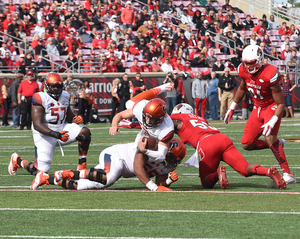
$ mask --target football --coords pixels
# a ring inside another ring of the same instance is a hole
[[[146,148],[151,150],[155,150],[153,151],[157,150],[157,142],[155,138],[151,137],[145,137],[144,136],[143,141],[146,140],[147,140],[147,144]]]

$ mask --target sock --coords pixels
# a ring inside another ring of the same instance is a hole
[[[24,160],[20,157],[17,158],[17,163],[20,167],[24,168],[25,163],[29,161],[25,160]]]
[[[264,140],[258,140],[256,141],[256,145],[254,149],[255,150],[257,150],[269,148],[269,147],[266,141]]]
[[[215,172],[210,174],[206,176],[207,181],[211,186],[212,187],[217,183],[219,179],[218,176],[217,171]]]
[[[264,175],[269,176],[269,169],[266,168],[260,165],[256,164],[257,165],[254,165],[252,169],[252,173],[256,175]]]
[[[78,180],[79,178],[82,179],[86,179],[86,170],[80,170],[79,172],[79,176]],[[74,173],[74,175],[75,175],[75,174]]]
[[[58,184],[55,179],[55,176],[53,175],[49,175],[48,181],[50,185],[58,185]]]
[[[164,86],[162,85],[157,87],[156,87],[138,94],[138,95],[132,98],[131,101],[136,102],[142,100],[150,100],[154,98],[161,93],[165,92],[166,90]]]
[[[86,159],[87,155],[85,154],[80,154],[79,157],[79,163],[77,164],[81,164],[86,163]]]
[[[270,148],[272,151],[284,174],[285,173],[291,174],[286,158],[284,151],[282,147],[279,142],[279,140],[276,140],[270,147]]]

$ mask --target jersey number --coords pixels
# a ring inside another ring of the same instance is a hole
[[[189,120],[189,121],[192,125],[194,127],[198,127],[202,129],[207,129],[209,128],[213,130],[217,130],[215,127],[211,126],[206,123],[202,121],[203,122],[199,122],[199,120]]]
[[[56,117],[56,121],[53,123],[57,124],[59,123],[61,124],[64,122],[66,115],[66,108],[64,107],[60,108],[52,108],[51,111],[51,116],[52,116]],[[63,118],[60,120],[60,114],[58,113],[61,111],[63,111]],[[59,122],[59,120],[61,121]]]
[[[258,98],[258,96],[261,100],[265,98],[260,94],[260,90],[256,89],[254,89],[250,87],[248,87],[248,91],[255,97],[253,98]],[[256,92],[254,91],[256,90]]]
[[[146,168],[150,170],[152,171],[147,172],[147,174],[149,177],[158,176],[159,174],[156,169],[152,169],[154,168],[149,164],[148,163],[145,165],[145,169]],[[148,171],[147,169],[146,171]]]

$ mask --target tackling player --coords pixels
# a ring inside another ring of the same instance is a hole
[[[92,189],[101,189],[106,188],[112,185],[121,177],[127,178],[137,176],[141,182],[145,184],[148,189],[152,191],[170,191],[173,189],[169,189],[170,184],[178,180],[178,176],[176,172],[173,171],[186,155],[186,148],[182,141],[177,139],[172,139],[166,156],[166,160],[162,163],[158,163],[141,152],[147,148],[156,149],[157,147],[157,143],[154,138],[148,138],[142,137],[139,142],[139,150],[137,151],[134,143],[122,144],[118,144],[105,149],[101,153],[99,157],[99,164],[93,168],[77,171],[68,170],[56,171],[51,177],[47,174],[40,172],[40,177],[36,177],[35,181],[32,182],[31,190],[35,190],[40,186],[46,184],[51,184],[58,185],[67,189],[83,190]],[[157,177],[155,183],[149,178],[155,176]]]
[[[226,123],[230,122],[237,104],[241,101],[248,90],[253,95],[254,105],[253,110],[250,117],[246,123],[244,130],[244,134],[241,140],[242,145],[245,150],[257,150],[270,148],[272,151],[283,172],[283,178],[287,184],[296,183],[295,176],[290,171],[283,148],[285,141],[283,140],[278,140],[277,137],[284,108],[284,98],[281,89],[280,80],[281,82],[281,75],[276,67],[268,64],[263,64],[264,54],[261,48],[256,45],[250,45],[243,50],[242,57],[242,62],[239,66],[237,71],[241,79],[241,83],[236,93],[233,101],[225,116],[224,121]],[[259,140],[260,135],[265,135],[265,140]]]
[[[269,177],[274,180],[279,189],[286,189],[286,184],[276,168],[272,166],[268,169],[257,164],[249,164],[233,144],[230,138],[226,134],[221,134],[219,130],[211,126],[202,118],[193,114],[193,108],[187,104],[179,104],[174,107],[171,118],[173,120],[175,133],[179,136],[184,144],[188,143],[193,147],[198,150],[200,156],[199,169],[199,174],[203,188],[213,188],[219,179],[222,190],[229,188],[229,183],[227,179],[225,166],[219,166],[221,160],[230,165],[233,169],[245,177],[248,177],[254,175],[264,175]]]
[[[58,73],[50,73],[45,80],[46,93],[42,92],[35,93],[32,98],[32,117],[33,125],[32,129],[36,155],[34,163],[24,160],[16,153],[12,154],[12,155],[8,169],[10,175],[14,175],[18,168],[24,168],[33,175],[37,175],[37,172],[40,171],[45,173],[49,172],[51,165],[55,147],[59,145],[62,146],[78,141],[79,160],[78,169],[86,169],[86,158],[91,138],[91,134],[89,129],[80,125],[84,122],[81,116],[74,116],[73,112],[70,109],[69,104],[70,96],[68,92],[63,90],[63,79]]]
[[[159,142],[157,151],[151,150],[148,149],[145,154],[158,162],[163,162],[169,147],[168,142],[173,138],[174,132],[174,127],[172,121],[167,113],[167,109],[166,105],[164,101],[160,99],[155,97],[160,94],[174,89],[174,84],[168,83],[149,90],[141,93],[137,95],[130,100],[126,102],[126,106],[127,110],[125,110],[115,115],[112,121],[112,125],[109,132],[111,135],[115,135],[119,130],[118,125],[121,120],[126,119],[130,119],[136,117],[142,129],[135,139],[136,147],[141,137],[148,136],[154,137]]]

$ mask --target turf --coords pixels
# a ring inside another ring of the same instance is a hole
[[[24,159],[33,160],[34,154],[32,135],[30,131],[21,131],[8,128],[0,128],[0,145],[1,149],[0,160],[0,213],[1,227],[0,238],[85,238],[116,237],[155,238],[299,238],[298,229],[300,225],[298,218],[300,213],[299,184],[288,185],[286,190],[278,190],[270,178],[257,176],[248,178],[244,178],[227,166],[227,173],[230,185],[228,190],[224,191],[217,184],[213,190],[204,190],[200,184],[198,169],[179,165],[176,171],[179,176],[179,180],[171,186],[174,192],[147,192],[144,185],[136,179],[121,179],[106,191],[67,191],[55,186],[48,186],[33,192],[29,190],[33,177],[28,174],[26,170],[18,171],[16,176],[8,175],[7,168],[11,153],[16,152]],[[92,140],[88,156],[88,167],[97,165],[100,152],[105,148],[117,143],[124,143],[133,141],[138,131],[122,129],[118,136],[109,136],[108,131],[109,124],[94,124],[89,127],[92,133]],[[258,163],[268,167],[277,165],[276,160],[270,150],[246,151],[242,149],[240,142],[243,132],[244,122],[234,121],[227,126],[214,120],[211,124],[230,137],[249,163]],[[64,147],[64,158],[59,148],[56,149],[50,173],[62,169],[76,169],[78,160],[77,144]],[[299,181],[300,172],[298,158],[299,140],[289,140],[285,147],[285,150],[291,170]],[[278,138],[294,139],[299,137],[300,120],[290,121],[283,120]],[[186,160],[196,151],[188,146]]]

